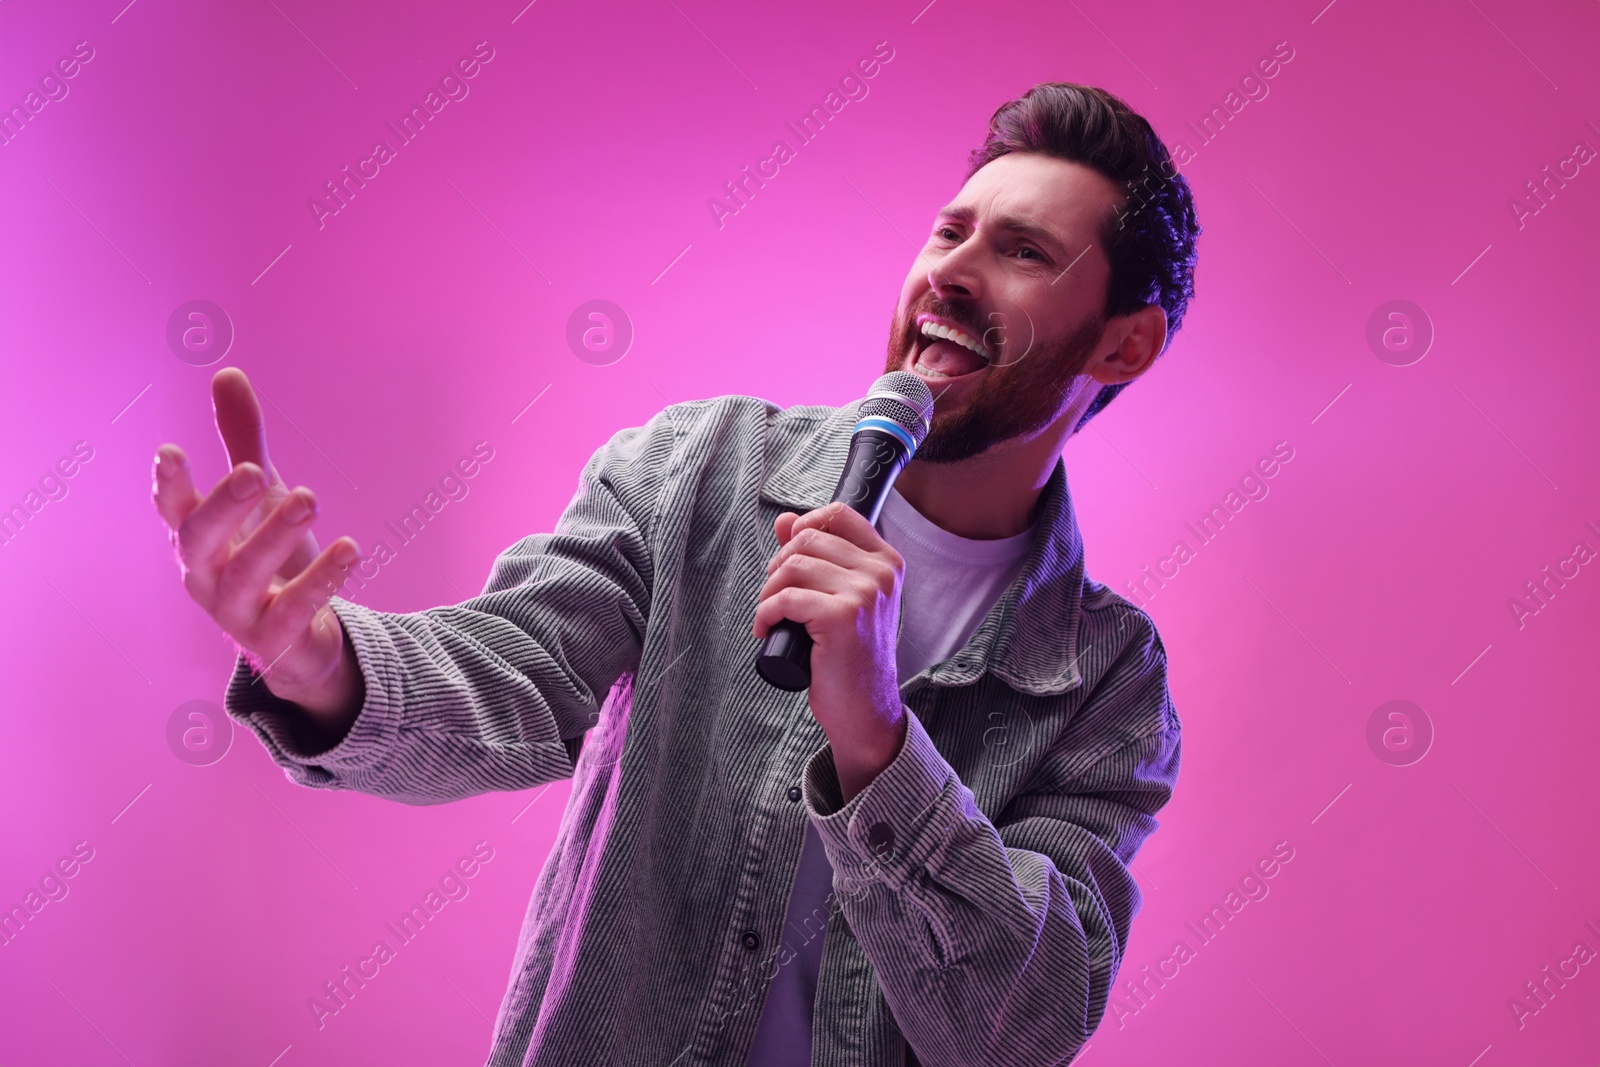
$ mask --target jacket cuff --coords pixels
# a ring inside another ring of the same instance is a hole
[[[333,596],[328,602],[353,646],[366,689],[362,706],[346,735],[332,748],[310,755],[295,741],[289,722],[307,717],[305,709],[272,693],[242,653],[238,656],[224,696],[224,709],[232,718],[250,728],[262,742],[275,762],[286,770],[290,779],[302,785],[329,787],[356,771],[374,769],[394,747],[404,703],[400,678],[382,665],[401,663],[399,651],[373,609]]]
[[[830,744],[813,755],[806,765],[802,784],[809,816],[817,830],[835,875],[855,884],[883,881],[899,890],[954,831],[951,817],[940,818],[940,811],[953,815],[953,805],[937,803],[961,786],[956,772],[938,751],[914,712],[903,705],[908,720],[904,740],[894,759],[848,803],[844,805]]]

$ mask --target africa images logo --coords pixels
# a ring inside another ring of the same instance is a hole
[[[497,55],[487,41],[480,41],[474,47],[472,55],[461,59],[439,79],[438,89],[430,88],[420,104],[415,104],[399,120],[398,126],[393,122],[385,123],[401,148],[410,143],[452,102],[464,101],[470,93],[469,82]],[[378,177],[384,167],[398,157],[397,148],[381,138],[374,143],[369,157],[357,161],[354,171],[347,163],[342,169],[342,176],[324,183],[325,197],[314,196],[308,199],[308,206],[319,230],[324,229],[327,218],[339,214],[369,181]]]
[[[811,143],[850,102],[864,100],[871,90],[866,80],[876,77],[897,54],[886,40],[875,43],[872,55],[861,59],[838,80],[838,89],[830,89],[819,104],[814,105],[795,122],[785,122],[786,129],[793,134],[798,148]],[[781,173],[781,168],[797,158],[797,151],[783,138],[775,140],[768,155],[755,164],[754,173],[748,164],[743,167],[739,177],[724,182],[725,201],[721,196],[707,199],[707,205],[718,230],[724,229],[727,220],[745,209],[756,192]]]

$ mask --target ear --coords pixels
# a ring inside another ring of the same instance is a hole
[[[1148,369],[1162,350],[1167,336],[1167,320],[1165,310],[1158,304],[1149,304],[1135,311],[1109,320],[1102,335],[1103,341],[1114,341],[1114,346],[1106,354],[1094,356],[1083,372],[1102,385],[1122,384],[1138,378]]]

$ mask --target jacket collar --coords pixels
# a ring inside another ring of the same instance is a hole
[[[1084,549],[1062,461],[1059,457],[1041,495],[1035,519],[1035,537],[1021,572],[961,650],[918,677],[940,686],[960,686],[975,682],[987,671],[1021,693],[1039,696],[1061,694],[1081,684],[1077,644],[1085,575]],[[761,488],[762,499],[803,513],[828,504],[843,468],[856,419],[854,404],[839,408],[812,406],[791,408],[776,414],[769,442],[768,471]]]

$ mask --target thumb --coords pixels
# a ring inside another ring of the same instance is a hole
[[[227,451],[231,468],[248,461],[258,465],[266,473],[269,484],[279,485],[283,483],[268,457],[263,414],[256,394],[247,376],[238,367],[224,367],[213,376],[212,385],[214,416],[217,428]]]
[[[776,536],[780,546],[786,545],[791,538],[793,526],[799,516],[793,512],[783,512],[776,518],[774,527]]]

